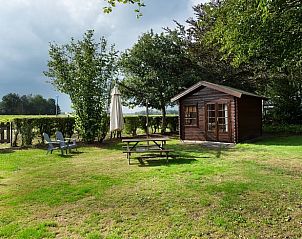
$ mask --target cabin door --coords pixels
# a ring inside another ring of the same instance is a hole
[[[206,119],[205,120],[206,138],[207,140],[216,141],[221,141],[230,142],[231,138],[230,127],[230,106],[229,102],[223,101],[222,102],[208,103],[205,106],[205,115]]]

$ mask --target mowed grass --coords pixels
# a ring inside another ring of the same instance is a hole
[[[196,145],[186,145],[174,140],[167,144],[175,150],[176,157],[167,164],[164,158],[153,158],[145,159],[141,162],[137,159],[132,159],[132,164],[128,165],[120,143],[109,143],[101,146],[81,147],[78,152],[62,157],[56,152],[51,155],[46,155],[46,150],[34,149],[10,151],[0,151],[0,238],[173,238],[302,238],[302,136],[294,136],[262,140],[247,144],[240,144],[230,149],[209,149]]]

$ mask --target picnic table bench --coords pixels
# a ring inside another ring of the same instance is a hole
[[[164,152],[166,156],[166,158],[168,161],[169,153],[174,150],[166,148],[166,142],[170,139],[166,138],[138,138],[136,139],[123,139],[122,142],[126,143],[126,146],[123,146],[126,150],[122,152],[127,154],[128,164],[130,164],[130,160],[131,154],[136,153],[160,153],[161,156]]]

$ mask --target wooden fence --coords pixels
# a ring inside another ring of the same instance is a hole
[[[12,128],[10,123],[0,123],[0,143],[12,143]]]

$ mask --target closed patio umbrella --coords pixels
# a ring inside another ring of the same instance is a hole
[[[111,95],[110,116],[110,131],[112,132],[116,131],[119,132],[123,130],[124,126],[124,122],[122,109],[120,93],[116,85],[112,90]]]

